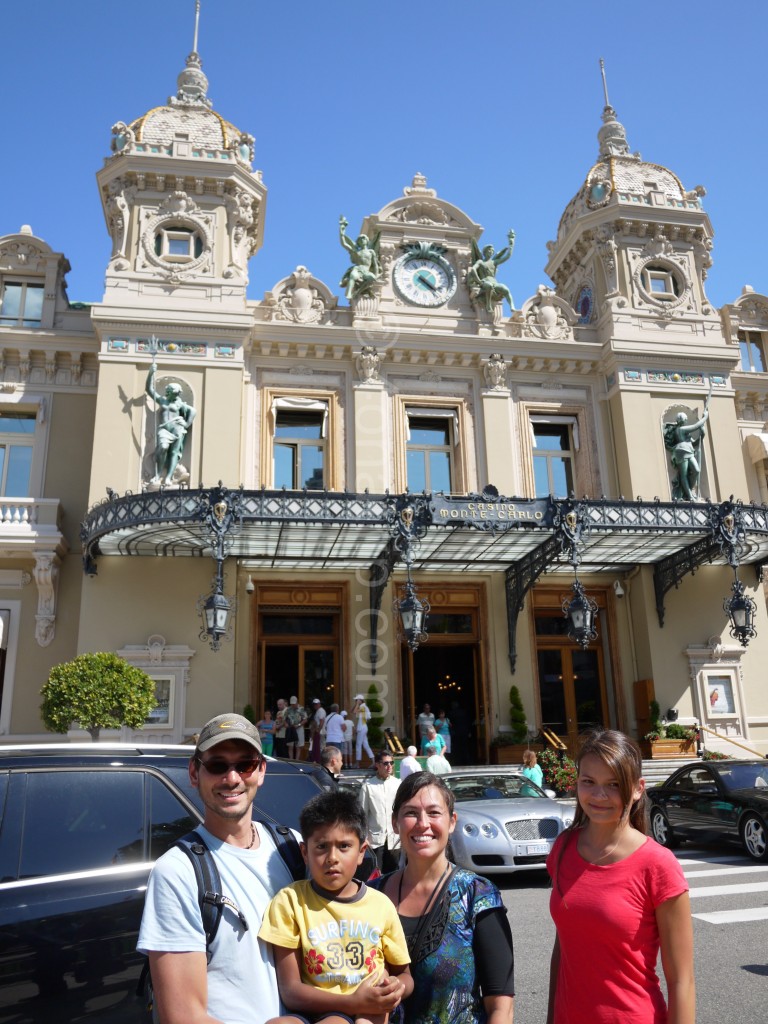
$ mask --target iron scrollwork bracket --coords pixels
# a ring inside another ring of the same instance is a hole
[[[709,518],[713,541],[717,546],[729,565],[735,570],[739,567],[742,557],[747,553],[746,532],[744,520],[743,504],[740,500],[735,502],[732,495],[729,500],[723,502],[719,505],[712,505],[709,509]]]
[[[198,513],[199,520],[204,524],[210,536],[212,555],[216,563],[215,585],[220,588],[223,584],[223,566],[232,548],[236,533],[242,524],[243,488],[231,490],[220,482],[217,486],[202,492]]]

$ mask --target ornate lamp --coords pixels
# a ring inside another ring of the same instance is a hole
[[[408,566],[408,577],[404,589],[404,595],[402,599],[396,602],[396,608],[399,614],[402,633],[409,648],[414,651],[429,638],[425,628],[426,619],[430,609],[429,603],[418,598],[415,587],[410,576],[410,566]]]
[[[230,630],[232,619],[232,602],[223,593],[217,580],[214,590],[206,599],[201,598],[199,604],[202,626],[199,636],[201,640],[208,640],[213,651],[219,651],[222,639],[231,639]]]
[[[729,616],[730,624],[730,635],[736,639],[745,649],[751,639],[757,635],[754,625],[754,615],[757,607],[755,601],[746,594],[744,585],[738,578],[734,567],[735,578],[732,587],[732,596],[723,600],[723,607]]]
[[[572,586],[573,596],[570,600],[566,599],[562,606],[563,613],[568,620],[568,629],[567,634],[571,640],[579,645],[584,649],[597,638],[597,632],[595,628],[597,616],[597,604],[587,596],[580,581],[576,578]]]

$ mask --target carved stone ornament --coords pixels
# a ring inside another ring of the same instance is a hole
[[[491,390],[501,391],[507,389],[507,366],[501,353],[493,353],[483,367],[483,371],[487,386]]]
[[[381,287],[378,285],[370,292],[364,294],[355,299],[351,300],[351,305],[353,309],[353,323],[357,320],[370,320],[378,317],[378,313]]]
[[[110,182],[104,201],[108,227],[113,243],[111,258],[112,268],[119,271],[127,270],[129,265],[126,258],[126,241],[130,212],[135,200],[136,190],[135,186],[125,186],[121,178],[117,178]]]
[[[598,209],[606,205],[610,200],[613,191],[610,179],[602,174],[596,173],[586,182],[586,188],[585,203],[588,209]]]
[[[551,289],[544,285],[540,285],[535,296],[525,302],[522,311],[525,326],[523,331],[527,336],[545,339],[559,340],[573,337],[573,324],[577,321],[577,316],[568,304]]]
[[[146,270],[151,267],[158,272],[170,283],[175,284],[187,278],[210,272],[215,216],[200,210],[195,202],[185,191],[176,190],[160,204],[157,213],[146,212],[147,222],[141,234],[141,243],[137,269]],[[179,263],[169,262],[155,253],[155,239],[159,229],[164,228],[182,227],[198,233],[202,244],[202,250],[199,256],[187,262]]]
[[[399,201],[400,205],[389,214],[386,220],[409,224],[419,224],[426,225],[433,224],[444,225],[456,223],[446,210],[437,202],[428,201],[437,198],[437,191],[427,187],[427,178],[417,171],[412,180],[411,186],[404,187],[403,193],[411,202]]]
[[[38,591],[38,607],[36,617],[36,624],[35,637],[38,644],[42,647],[48,646],[54,638],[55,632],[56,598],[59,570],[59,557],[53,553],[45,552],[35,554],[34,578]]]
[[[32,243],[16,241],[4,243],[0,248],[0,265],[2,269],[30,271],[43,270],[45,253],[42,249]]]
[[[360,353],[356,359],[356,366],[361,383],[381,383],[380,370],[381,358],[378,353],[377,349],[373,346],[365,346],[362,348]]]
[[[126,155],[132,152],[136,142],[134,130],[124,122],[120,121],[111,127],[112,136],[111,145],[111,151],[117,155]]]
[[[281,280],[265,297],[265,305],[271,309],[270,319],[301,324],[316,324],[329,322],[330,318],[329,311],[336,305],[336,300],[326,285],[318,279],[314,278],[306,266],[299,265],[289,277]]]
[[[254,197],[243,189],[235,187],[225,194],[224,199],[227,212],[227,224],[230,247],[229,264],[223,275],[225,278],[240,277],[247,279],[247,261],[256,251],[258,247],[256,227],[257,217],[254,208]]]

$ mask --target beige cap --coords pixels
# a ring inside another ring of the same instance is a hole
[[[242,716],[234,714],[225,714],[213,718],[204,725],[200,733],[196,747],[196,752],[206,751],[219,743],[230,740],[240,740],[247,743],[260,753],[262,752],[261,738],[258,730],[252,723]]]

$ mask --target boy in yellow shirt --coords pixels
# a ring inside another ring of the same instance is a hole
[[[328,790],[310,800],[301,813],[302,851],[311,879],[296,882],[280,891],[268,905],[258,936],[273,946],[281,999],[288,1015],[270,1020],[269,1024],[386,1024],[388,1014],[412,992],[413,982],[408,965],[410,961],[402,926],[392,901],[353,878],[366,850],[367,821],[355,795],[342,790]]]

